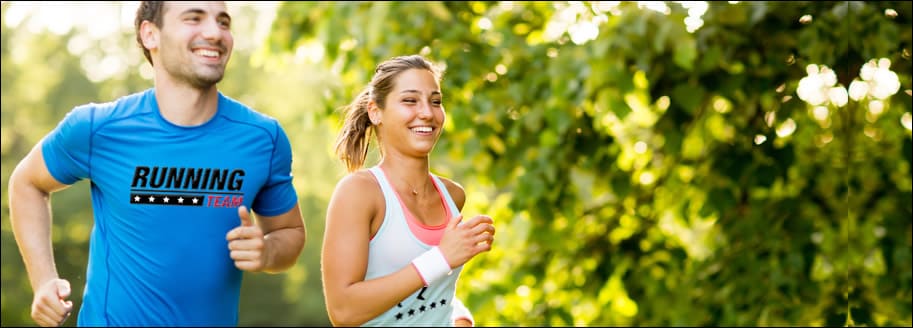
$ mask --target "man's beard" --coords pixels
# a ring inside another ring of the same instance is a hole
[[[215,68],[211,69],[207,67],[206,72],[202,73],[198,71],[194,71],[192,67],[187,66],[170,69],[169,70],[166,64],[166,68],[176,80],[187,84],[196,89],[205,90],[210,88],[222,80],[224,73],[224,67],[219,68],[217,72]]]
[[[208,90],[223,79],[225,68],[225,64],[209,65],[196,64],[191,56],[182,58],[178,55],[170,56],[163,54],[162,59],[162,63],[165,70],[176,82],[185,84],[199,90]]]

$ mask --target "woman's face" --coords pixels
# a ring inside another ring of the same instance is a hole
[[[432,72],[424,69],[409,69],[399,74],[394,81],[394,87],[387,96],[382,108],[374,113],[380,123],[378,133],[386,154],[397,152],[404,155],[421,157],[428,156],[441,134],[446,115],[442,102],[442,96],[439,83]]]

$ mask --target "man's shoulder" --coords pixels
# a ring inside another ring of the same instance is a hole
[[[104,102],[94,102],[83,105],[80,107],[96,107],[103,108],[114,107],[133,104],[140,103],[144,101],[149,97],[154,97],[154,92],[152,88],[148,89],[121,96],[115,99]]]
[[[254,125],[271,130],[278,129],[282,129],[277,119],[265,113],[259,111],[235,99],[225,95],[220,92],[220,115],[224,116],[231,121],[242,124]]]
[[[133,115],[135,112],[144,110],[146,106],[141,106],[152,93],[151,89],[137,92],[104,102],[92,102],[76,106],[71,111],[68,115],[78,119],[96,121],[96,123],[105,120],[117,119],[121,117]]]

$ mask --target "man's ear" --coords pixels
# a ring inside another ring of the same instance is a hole
[[[140,26],[139,32],[142,42],[143,46],[151,52],[153,49],[157,49],[159,41],[159,30],[155,24],[149,21],[143,21]]]

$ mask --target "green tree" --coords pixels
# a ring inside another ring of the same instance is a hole
[[[499,231],[494,251],[468,264],[458,290],[481,325],[911,325],[911,165],[910,98],[911,6],[905,2],[776,2],[710,3],[702,17],[703,25],[689,32],[689,9],[668,1],[663,13],[633,3],[483,2],[356,3],[285,2],[270,34],[269,54],[309,53],[337,76],[323,112],[336,127],[340,121],[334,109],[350,100],[368,80],[378,62],[397,55],[421,53],[448,66],[443,87],[449,122],[433,158],[432,168],[465,184],[468,196],[465,212],[484,212],[494,216]],[[833,70],[844,91],[859,76],[865,62],[887,58],[902,91],[885,99],[866,97],[843,104],[813,106],[797,97],[797,89],[810,67]]]

